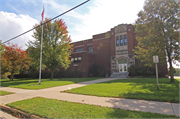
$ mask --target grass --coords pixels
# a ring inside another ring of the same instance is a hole
[[[38,83],[39,79],[29,79],[24,78],[20,79],[14,79],[14,81],[10,81],[9,79],[1,79],[1,86],[6,87],[22,88],[23,89],[41,89],[48,88],[52,87],[65,85],[70,84],[81,82],[93,80],[97,79],[101,79],[99,78],[66,78],[52,79],[54,80],[48,79],[41,79],[41,85],[38,85]]]
[[[65,91],[65,92],[81,94],[97,96],[102,97],[115,97],[120,98],[139,99],[149,100],[158,101],[163,101],[179,103],[179,80],[175,79],[175,81],[174,83],[170,83],[170,79],[164,78],[159,78],[159,90],[157,90],[156,79],[122,79],[106,82],[95,84],[93,84],[86,86],[70,90]]]
[[[54,99],[49,99],[38,97],[30,99],[29,99],[16,102],[8,104],[7,105],[14,108],[21,110],[27,113],[33,115],[31,114],[36,115],[43,118],[178,118],[177,116],[169,115],[171,116],[161,114],[145,112],[131,111],[114,108],[103,107],[99,106],[84,104],[70,102],[66,101],[62,101]]]
[[[11,94],[13,94],[13,93],[5,91],[0,91],[0,96]]]

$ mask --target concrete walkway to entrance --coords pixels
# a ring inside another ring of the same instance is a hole
[[[147,112],[158,113],[169,115],[174,115],[179,116],[179,103],[158,102],[154,101],[150,101],[131,99],[124,99],[118,98],[102,97],[92,96],[75,94],[65,93],[60,93],[60,91],[64,91],[69,89],[67,88],[71,88],[71,89],[80,87],[92,84],[97,83],[114,80],[118,79],[120,78],[103,78],[105,79],[101,79],[73,84],[61,86],[54,87],[38,90],[31,90],[14,88],[6,87],[1,87],[0,90],[12,92],[16,93],[14,94],[7,95],[3,96],[0,96],[0,99],[1,103],[5,104],[18,101],[35,97],[42,97],[52,99],[64,100],[67,101],[80,103],[97,105],[110,107],[123,109]]]

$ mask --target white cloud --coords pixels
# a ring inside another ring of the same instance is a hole
[[[33,28],[33,25],[36,25],[34,24],[39,22],[35,19],[34,19],[27,15],[21,15],[23,14],[17,15],[13,13],[10,13],[1,11],[0,14],[0,19],[1,17],[0,24],[0,38],[2,41],[3,42],[12,38],[22,33],[27,31],[28,30]],[[26,43],[30,40],[33,40],[32,35],[33,32],[32,31],[28,33],[15,39],[9,42],[16,43],[19,45],[17,46],[22,46],[23,50],[24,49],[26,48],[25,43]]]
[[[92,2],[94,2],[94,5],[89,7],[90,11],[89,13],[84,15],[80,17],[82,22],[81,24],[77,24],[73,30],[71,30],[70,29],[70,33],[72,37],[72,41],[78,41],[80,40],[92,38],[92,35],[102,33],[108,31],[115,26],[116,26],[123,23],[133,24],[137,18],[137,13],[143,8],[144,0],[97,0]],[[72,31],[76,31],[75,33],[71,32]]]

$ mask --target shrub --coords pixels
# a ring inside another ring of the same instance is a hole
[[[89,69],[89,76],[96,77],[100,77],[104,76],[104,72],[103,68],[97,65],[98,64],[93,64]]]
[[[56,71],[53,73],[53,77],[56,78],[81,78],[82,76],[82,72],[77,70],[75,71]],[[39,76],[39,72],[35,72],[37,73],[22,74],[19,74],[13,76],[16,78],[37,78],[38,80]],[[51,78],[51,72],[42,72],[41,74],[41,78]],[[9,74],[8,79],[10,76]]]
[[[129,76],[145,76],[143,77],[151,76],[151,77],[156,75],[156,72],[154,67],[147,67],[146,65],[146,67],[142,65],[132,65],[128,68]]]

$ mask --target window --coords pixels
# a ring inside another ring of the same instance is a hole
[[[128,36],[124,35],[124,45],[127,45],[127,37]]]
[[[74,58],[74,63],[78,63],[78,62],[77,58]]]
[[[121,35],[120,38],[120,46],[123,46],[123,39]]]
[[[122,39],[122,35],[121,34],[120,39]]]
[[[119,36],[116,36],[116,46],[119,46]]]
[[[119,46],[119,40],[116,40],[116,46]]]
[[[89,48],[88,46],[88,51],[91,53],[93,53],[93,47],[91,45]]]
[[[83,48],[78,48],[77,47],[76,52],[82,52],[83,50]]]
[[[71,58],[71,62],[74,63],[81,63],[82,58],[81,57],[77,57],[75,58]]]
[[[79,62],[81,59],[81,57],[78,57]]]

